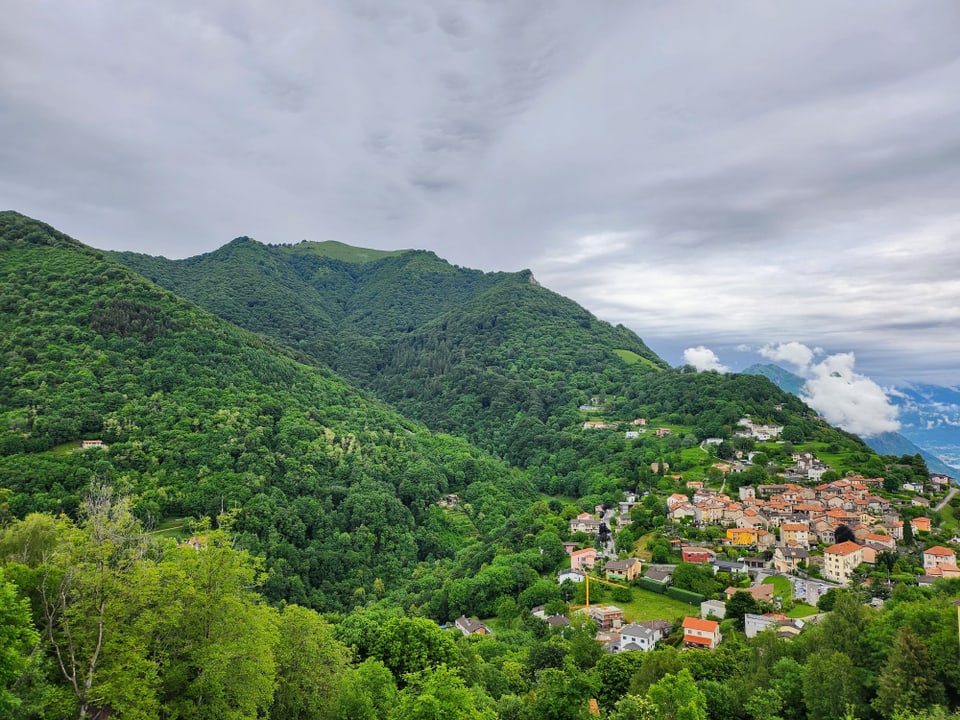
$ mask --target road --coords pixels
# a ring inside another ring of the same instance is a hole
[[[953,487],[947,494],[933,509],[936,511],[940,511],[960,490],[958,487]]]

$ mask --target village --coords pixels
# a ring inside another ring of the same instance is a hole
[[[736,627],[749,638],[771,628],[782,638],[791,638],[823,616],[820,599],[833,589],[862,588],[870,603],[879,606],[897,581],[926,587],[943,578],[960,577],[955,548],[930,542],[937,533],[929,510],[942,508],[957,491],[950,476],[932,472],[927,483],[904,483],[896,495],[884,490],[884,478],[851,474],[841,477],[809,450],[791,452],[792,464],[776,474],[778,482],[738,486],[732,494],[724,491],[730,475],[745,471],[757,453],[736,452],[733,461],[712,463],[720,478],[720,487],[709,487],[705,480],[684,481],[682,475],[668,476],[684,489],[658,498],[667,520],[659,535],[669,540],[672,562],[652,562],[648,552],[615,552],[612,534],[633,524],[632,510],[651,493],[626,493],[617,505],[603,504],[569,519],[570,540],[563,543],[569,562],[555,576],[560,586],[585,586],[585,604],[570,606],[568,613],[547,612],[546,606],[533,607],[531,613],[555,629],[568,627],[578,616],[596,624],[596,638],[608,653],[649,651],[668,640],[685,649],[713,650],[723,641],[723,629],[730,626],[728,607],[735,596],[747,596],[750,612],[743,612]],[[667,595],[687,602],[694,611],[681,618],[632,619],[618,606],[605,601],[590,602],[590,594],[606,586]],[[673,586],[673,572],[684,563],[708,568],[715,577],[729,577],[732,583],[712,598]],[[736,434],[763,442],[775,442],[784,428],[741,419]],[[631,421],[624,437],[629,441],[650,430],[658,438],[670,436],[670,428],[649,428],[646,418]],[[489,625],[461,616],[455,625],[464,635],[493,632]],[[872,571],[879,565],[908,571],[886,579],[882,588]],[[582,425],[584,430],[622,430],[622,424],[589,420]],[[669,473],[669,465],[652,463],[652,473]],[[810,612],[802,617],[785,612],[795,605]],[[721,438],[707,438],[701,447],[719,446]],[[595,404],[578,408],[589,413],[599,410]],[[960,544],[960,536],[945,539],[948,545]]]

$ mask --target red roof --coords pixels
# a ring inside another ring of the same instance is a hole
[[[689,635],[685,634],[684,639],[684,643],[689,643],[701,645],[709,647],[712,642],[712,638],[706,638],[694,635]]]
[[[824,554],[830,554],[846,556],[851,554],[861,549],[861,546],[854,542],[850,541],[847,541],[830,546],[824,550]]]
[[[701,619],[693,617],[685,617],[682,626],[685,630],[688,629],[711,633],[715,633],[719,627],[719,623],[715,621]]]
[[[937,546],[930,548],[923,551],[923,554],[926,554],[940,556],[951,556],[956,555],[954,551],[942,546]]]

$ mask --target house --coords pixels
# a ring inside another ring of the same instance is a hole
[[[107,449],[107,445],[103,443],[102,439],[89,439],[81,441],[81,449]]]
[[[571,533],[583,532],[593,536],[599,532],[601,521],[588,513],[581,513],[576,518],[572,518],[569,522],[569,529]]]
[[[782,523],[780,526],[780,542],[784,545],[792,545],[807,548],[809,547],[809,526],[801,523]]]
[[[654,568],[649,568],[644,575],[645,578],[664,584],[669,584],[672,580],[672,574],[670,570],[666,570]]]
[[[642,567],[641,561],[638,558],[633,557],[620,560],[612,560],[607,562],[604,567],[607,579],[612,580],[621,580],[630,583],[640,576]]]
[[[684,632],[683,641],[685,648],[715,649],[722,639],[719,629],[719,622],[691,617],[685,617],[682,626]]]
[[[563,543],[563,546],[566,554],[569,555],[576,549],[577,549],[578,543],[568,541]]]
[[[672,430],[667,428],[657,428],[655,432],[656,437],[664,437],[672,435]]]
[[[762,584],[753,586],[746,588],[741,588],[732,586],[727,588],[724,592],[728,602],[736,592],[746,592],[759,602],[773,603],[775,587],[771,584]]]
[[[823,575],[829,580],[842,584],[847,584],[854,569],[863,562],[863,555],[861,546],[851,541],[847,541],[832,545],[824,550],[824,556]]]
[[[726,540],[731,546],[738,547],[742,547],[754,545],[757,543],[758,530],[750,528],[729,528],[726,532]]]
[[[584,573],[574,569],[561,570],[558,576],[558,584],[561,584],[566,581],[577,582],[584,582],[585,578]]]
[[[649,651],[654,649],[657,642],[661,639],[658,633],[651,628],[642,626],[635,623],[631,623],[622,627],[619,634],[619,649],[621,652],[626,651]]]
[[[930,518],[924,517],[917,517],[909,521],[915,532],[930,532],[931,528],[931,522]]]
[[[571,569],[575,570],[592,569],[596,563],[597,553],[596,549],[592,548],[585,548],[585,549],[574,551],[570,554],[571,564]]]
[[[726,610],[726,604],[717,600],[704,600],[700,606],[700,614],[702,618],[707,619],[713,618],[714,619],[721,620],[725,618]]]
[[[924,550],[922,555],[923,559],[923,567],[926,571],[931,568],[943,566],[957,566],[956,553],[952,550],[942,546],[936,546]]]
[[[455,627],[465,636],[476,634],[485,635],[493,632],[484,624],[478,620],[461,615],[455,622]]]
[[[787,547],[781,546],[774,549],[773,559],[774,569],[778,572],[785,573],[794,572],[800,569],[807,560],[809,556],[809,552],[806,548],[796,547]]]
[[[716,558],[716,554],[712,551],[706,548],[694,546],[684,546],[681,551],[683,562],[692,563],[707,563],[711,562]]]
[[[633,420],[630,424],[634,426],[646,426],[647,422],[646,418],[637,418]]]
[[[781,637],[792,637],[799,633],[805,625],[802,620],[792,620],[781,614],[765,614],[761,615],[748,613],[744,617],[744,627],[747,638],[752,638],[767,629],[772,628],[776,629]]]

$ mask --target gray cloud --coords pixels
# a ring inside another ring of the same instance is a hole
[[[855,348],[859,366],[874,377],[956,383],[960,366],[960,209],[960,6],[951,0],[880,2],[865,12],[860,0],[796,3],[605,3],[602,8],[570,0],[512,3],[440,0],[395,4],[361,0],[267,4],[229,0],[152,4],[94,0],[81,6],[39,0],[12,4],[0,31],[0,204],[39,217],[93,245],[183,256],[211,249],[242,233],[269,242],[334,239],[358,245],[429,248],[457,263],[488,269],[532,268],[543,283],[639,333],[674,363],[691,344],[731,351],[744,342],[758,347],[790,336],[833,354]]]

